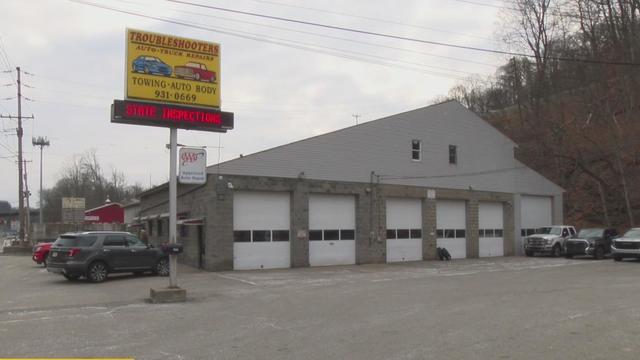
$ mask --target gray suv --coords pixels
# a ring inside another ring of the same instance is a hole
[[[128,272],[136,274],[141,274],[147,271],[166,277],[169,273],[169,260],[167,255],[161,250],[145,244],[133,234],[126,232],[100,231],[92,231],[90,232],[68,233],[59,236],[52,246],[47,259],[47,268],[49,272],[61,274],[69,280],[76,280],[83,276],[92,282],[101,282],[105,280],[109,273],[119,273]]]
[[[640,228],[631,228],[621,237],[616,238],[613,240],[611,245],[612,255],[615,261],[621,261],[624,257],[640,258]]]

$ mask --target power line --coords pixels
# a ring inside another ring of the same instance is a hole
[[[427,40],[395,35],[374,32],[372,31],[349,28],[300,20],[269,15],[219,7],[189,2],[180,0],[165,0],[165,1],[209,9],[245,15],[306,25],[361,34],[407,41],[454,48],[473,51],[497,54],[523,57],[532,58],[536,55],[491,49],[453,44],[449,43]],[[549,57],[549,59],[558,61],[577,62],[612,65],[627,65],[638,66],[640,63],[630,62],[625,62],[605,61],[580,58],[554,57]]]
[[[475,5],[492,8],[508,10],[513,11],[520,11],[516,8],[492,4],[477,2],[478,1],[462,0],[451,0],[457,2]]]
[[[184,10],[172,9],[174,11],[186,14],[218,19],[228,21],[275,29],[290,32],[337,40],[371,46],[418,54],[421,55],[446,59],[456,61],[486,66],[495,67],[499,65],[465,59],[448,56],[440,55],[408,49],[398,47],[390,46],[357,40],[322,34],[305,31],[286,28],[270,25],[228,18]],[[125,1],[128,3],[143,5],[142,4],[129,1]],[[298,6],[292,5],[290,5],[296,7]]]
[[[71,80],[58,78],[44,75],[31,73],[31,76],[38,78],[45,79],[53,81],[62,82],[78,85],[87,86],[94,88],[101,88],[107,90],[116,90],[116,89],[105,86],[101,86],[95,83],[90,83],[82,82]]]
[[[0,146],[1,146],[11,153],[12,153],[14,157],[17,156],[17,152],[9,147],[5,144],[1,142],[0,141]]]
[[[14,83],[16,83],[16,80],[13,75],[13,69],[15,68],[12,64],[9,57],[2,37],[0,37],[0,59],[4,64],[5,65],[7,70],[3,72],[5,73],[9,73],[9,75]]]
[[[420,29],[463,36],[470,37],[478,39],[494,41],[494,40],[475,35],[453,31],[446,30],[406,23],[390,20],[377,18],[334,11],[298,5],[288,4],[265,0],[250,0],[255,2],[275,5],[285,7],[294,8],[329,14],[344,16],[378,22],[403,26]]]
[[[69,95],[76,96],[81,94],[84,97],[88,97],[97,99],[106,100],[113,99],[113,97],[109,96],[102,96],[90,95],[79,91],[77,92],[60,90],[41,87],[37,88],[32,88],[38,91],[44,91],[47,93],[55,93],[65,95]]]
[[[373,55],[355,52],[290,40],[264,37],[249,33],[240,31],[233,32],[213,27],[209,27],[199,24],[191,22],[187,23],[173,19],[153,16],[137,13],[133,11],[119,9],[80,0],[69,0],[69,1],[81,4],[136,16],[170,23],[194,28],[209,31],[220,33],[252,40],[265,42],[302,50],[310,51],[352,60],[366,62],[373,64],[402,68],[407,70],[416,71],[436,76],[440,76],[460,80],[464,79],[451,74],[447,74],[395,64],[386,63],[378,60],[364,59],[339,53],[339,52],[348,53],[380,59],[389,61],[404,62],[400,60],[390,59]],[[428,65],[420,64],[416,65],[428,67]],[[243,35],[240,33],[251,34],[249,35]],[[310,49],[309,45],[315,47]],[[326,49],[332,51],[321,50]],[[281,42],[288,41],[289,43]]]

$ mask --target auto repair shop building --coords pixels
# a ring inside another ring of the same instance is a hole
[[[444,247],[456,258],[471,258],[522,254],[522,236],[538,227],[562,223],[562,189],[514,158],[515,143],[482,119],[456,101],[449,101],[376,120],[281,146],[208,167],[208,182],[204,185],[178,185],[178,242],[185,244],[185,253],[180,256],[182,262],[212,271],[394,262],[436,259],[436,247]],[[138,222],[146,228],[152,243],[168,241],[168,183],[141,193]]]

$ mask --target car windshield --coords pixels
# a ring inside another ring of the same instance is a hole
[[[549,227],[542,227],[537,230],[538,235],[539,234],[549,234],[549,232],[551,228]]]
[[[96,236],[80,235],[62,235],[55,241],[54,246],[59,247],[88,247],[92,246],[95,242],[97,238]]]
[[[596,228],[592,228],[590,229],[584,229],[580,230],[577,237],[580,238],[585,238],[598,237],[602,236],[603,230],[604,229]]]
[[[557,235],[561,235],[562,231],[562,228],[556,227],[543,227],[538,230],[539,235],[540,234],[546,234]]]
[[[640,229],[630,229],[622,236],[625,238],[640,238]]]

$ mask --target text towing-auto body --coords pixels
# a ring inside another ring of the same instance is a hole
[[[640,228],[633,228],[629,230],[621,237],[616,238],[612,241],[611,248],[612,255],[615,261],[620,261],[626,257],[640,258]]]
[[[536,253],[548,254],[554,256],[561,256],[564,248],[564,243],[567,238],[576,234],[575,228],[572,226],[558,225],[557,226],[545,227],[538,229],[537,233],[525,237],[524,244],[524,248],[526,256],[532,256]]]

